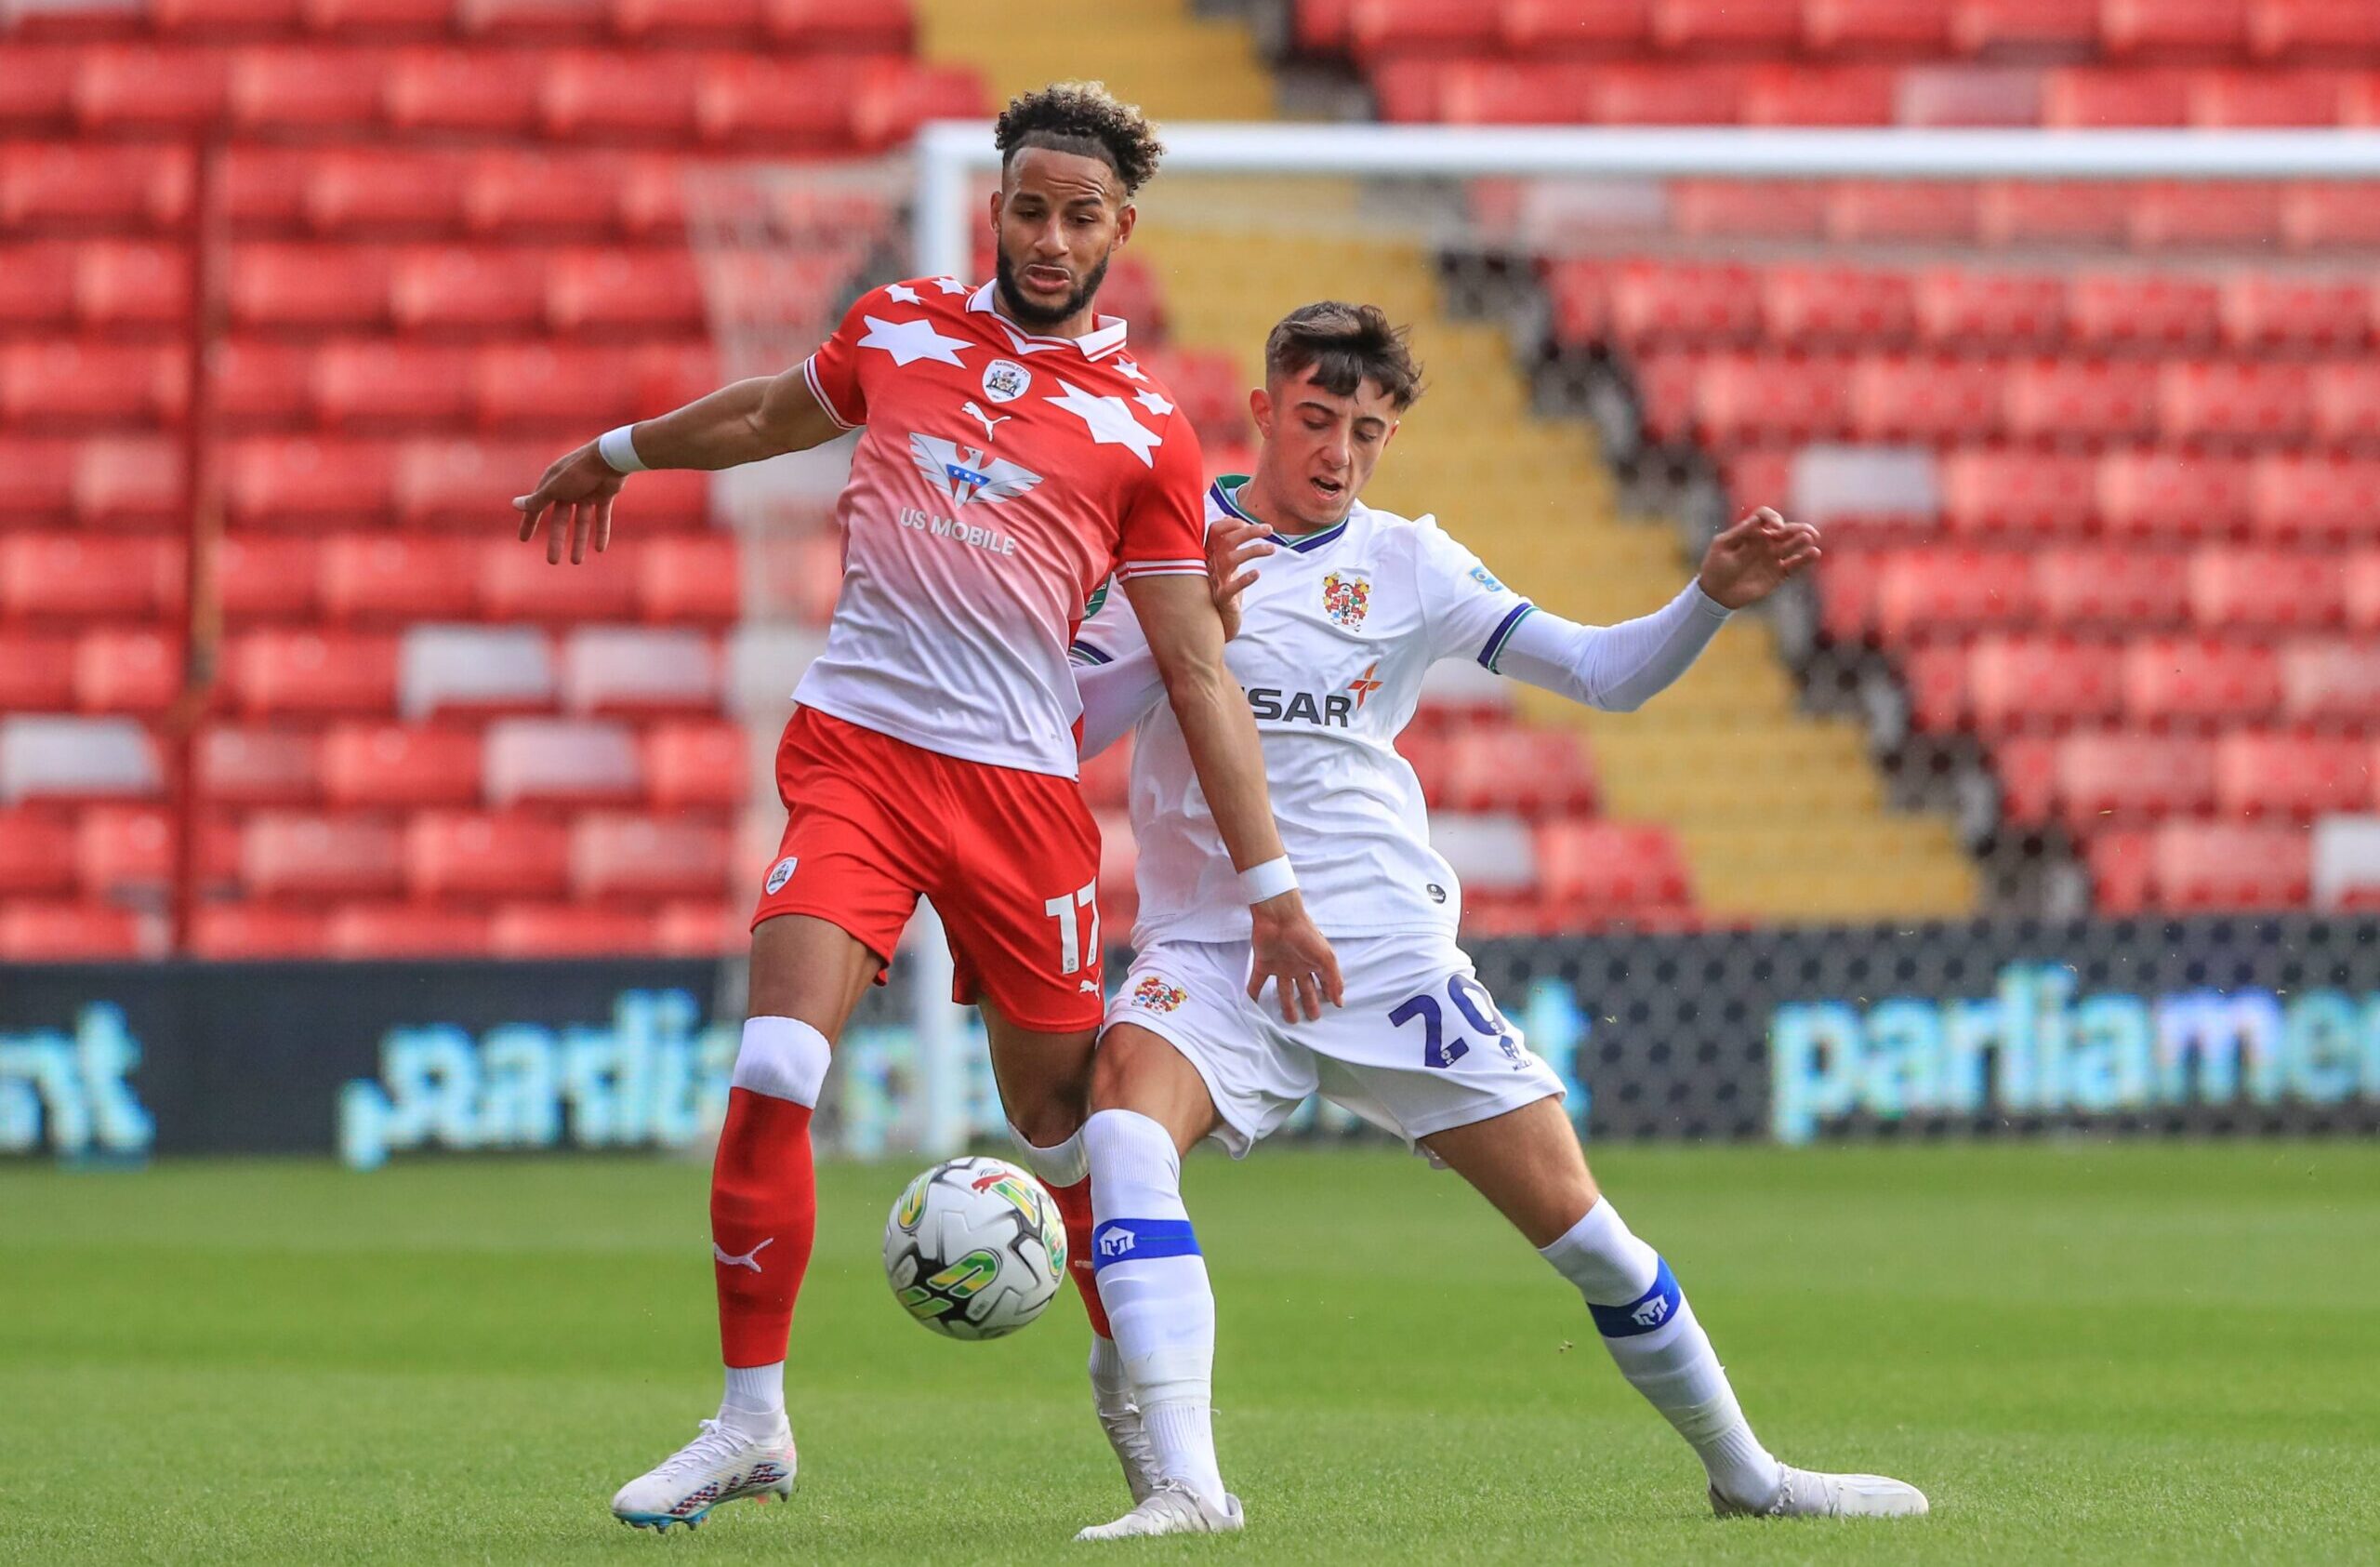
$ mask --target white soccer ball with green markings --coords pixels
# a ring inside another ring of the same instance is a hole
[[[1064,1225],[1052,1197],[1031,1174],[995,1157],[961,1157],[932,1167],[910,1182],[887,1219],[883,1260],[895,1298],[919,1322],[946,1336],[969,1340],[998,1338],[1028,1324],[1054,1300],[1066,1276],[1067,1258]]]

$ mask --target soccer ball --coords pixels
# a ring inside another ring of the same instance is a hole
[[[995,1157],[965,1157],[947,1162],[920,1174],[906,1189],[888,1219],[884,1240],[885,1270],[896,1299],[920,1324],[950,1337],[972,1340],[1001,1337],[1033,1321],[1057,1295],[1066,1273],[1066,1242],[1063,1222],[1051,1194],[1030,1174]]]

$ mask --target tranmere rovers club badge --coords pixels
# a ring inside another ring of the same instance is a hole
[[[1004,404],[1022,396],[1029,388],[1031,377],[1027,369],[1014,362],[1003,359],[994,361],[985,370],[982,380],[982,388],[985,396],[997,404]]]
[[[1187,1000],[1186,990],[1156,976],[1147,976],[1141,981],[1130,998],[1131,1004],[1142,1009],[1161,1014],[1173,1012]]]
[[[1334,624],[1352,630],[1360,627],[1368,611],[1370,585],[1368,578],[1360,575],[1333,571],[1323,579],[1323,601],[1327,615]]]

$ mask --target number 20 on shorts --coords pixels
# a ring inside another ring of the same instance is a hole
[[[1423,1029],[1422,1064],[1429,1069],[1448,1069],[1470,1052],[1470,1040],[1460,1035],[1448,1040],[1446,1036],[1444,1014],[1436,993],[1425,991],[1408,998],[1388,1013],[1388,1022],[1399,1029],[1419,1018]],[[1458,974],[1448,978],[1445,992],[1466,1025],[1504,1045],[1507,1055],[1512,1054],[1512,1029],[1496,1008],[1492,997],[1471,976]]]

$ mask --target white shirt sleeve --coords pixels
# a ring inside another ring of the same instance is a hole
[[[1658,612],[1608,627],[1584,626],[1534,608],[1505,634],[1491,670],[1600,710],[1632,711],[1681,677],[1728,618],[1730,612],[1709,596],[1692,582]]]
[[[1146,638],[1119,584],[1110,581],[1100,603],[1079,626],[1070,650],[1070,665],[1083,710],[1079,755],[1086,759],[1099,754],[1130,731],[1164,696],[1163,681]]]
[[[1432,660],[1452,657],[1473,658],[1490,671],[1513,629],[1531,618],[1532,606],[1491,574],[1475,554],[1443,531],[1430,516],[1417,519],[1416,568],[1418,588],[1426,609]]]

